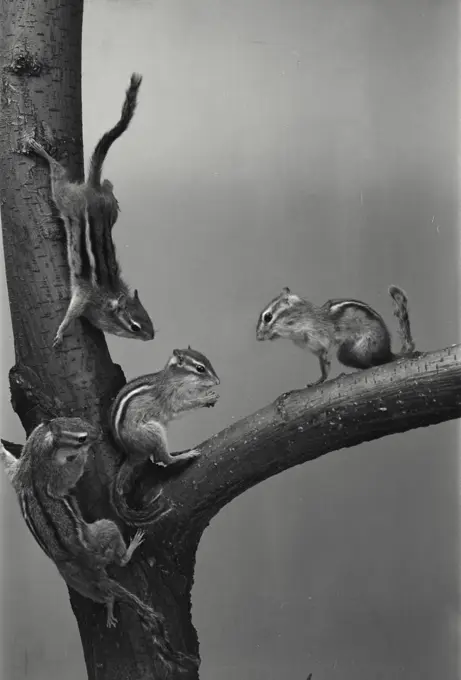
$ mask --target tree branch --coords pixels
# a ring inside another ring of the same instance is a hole
[[[200,533],[216,513],[226,504],[252,486],[282,471],[331,452],[385,436],[457,418],[461,416],[461,344],[368,370],[350,374],[316,387],[286,393],[267,406],[218,433],[202,444],[203,456],[185,470],[180,479],[171,478],[164,483],[165,496],[176,506],[175,519],[177,532],[187,524],[187,531]]]

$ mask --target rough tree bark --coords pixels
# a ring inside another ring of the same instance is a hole
[[[2,222],[7,280],[14,335],[16,364],[9,373],[13,407],[28,433],[44,417],[77,414],[104,427],[108,403],[125,380],[120,368],[112,363],[102,334],[84,322],[77,322],[60,353],[51,349],[53,335],[68,303],[68,289],[64,239],[50,201],[49,178],[45,166],[21,152],[23,134],[34,131],[55,140],[58,157],[65,160],[75,179],[82,177],[81,69],[81,35],[83,0],[1,0],[4,37],[1,49],[1,78],[0,169]],[[198,639],[189,614],[196,550],[204,529],[219,509],[245,490],[274,474],[332,451],[395,433],[459,417],[461,413],[459,345],[328,382],[320,388],[302,390],[283,395],[275,402],[202,443],[203,457],[177,478],[163,472],[154,478],[146,473],[138,483],[138,497],[162,481],[166,497],[175,509],[154,528],[131,567],[112,571],[121,582],[164,614],[171,639],[176,648],[198,656]],[[104,608],[70,591],[70,600],[79,626],[89,680],[163,679],[171,676],[156,660],[147,636],[128,607],[119,608],[117,629],[106,629]],[[86,519],[114,516],[108,501],[108,486],[120,462],[120,456],[106,440],[94,457],[78,491]],[[198,670],[177,677],[198,679]]]

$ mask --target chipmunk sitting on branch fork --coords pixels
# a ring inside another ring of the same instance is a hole
[[[148,526],[170,509],[164,507],[161,488],[143,509],[136,510],[129,507],[126,500],[126,487],[134,471],[141,468],[149,459],[158,466],[175,466],[193,461],[201,454],[198,450],[192,450],[175,455],[169,453],[167,439],[167,425],[185,412],[199,408],[214,406],[220,396],[211,388],[221,383],[209,360],[201,353],[189,347],[183,350],[175,349],[164,368],[159,372],[141,376],[128,382],[117,395],[112,406],[110,416],[110,428],[116,445],[124,452],[126,457],[116,477],[112,492],[112,503],[118,515],[128,524],[136,526]]]

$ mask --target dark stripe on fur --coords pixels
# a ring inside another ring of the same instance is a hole
[[[80,264],[80,271],[76,273],[84,279],[87,280],[91,277],[91,265],[89,255],[87,250],[86,235],[87,224],[85,215],[80,215],[79,219],[78,228],[79,232],[78,237],[79,242]]]
[[[119,278],[119,265],[116,256],[116,252],[111,233],[111,226],[109,223],[104,231],[103,238],[103,248],[105,255],[105,261],[107,265],[107,275],[109,288],[114,291],[117,290]]]
[[[52,559],[51,555],[48,550],[45,544],[42,540],[39,533],[37,528],[34,523],[28,505],[28,499],[25,493],[24,495],[23,493],[20,504],[22,514],[26,524],[30,532],[39,546],[46,555],[51,559]]]

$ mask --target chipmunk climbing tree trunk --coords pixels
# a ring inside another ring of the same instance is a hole
[[[54,335],[69,301],[64,233],[51,206],[48,169],[24,153],[23,136],[37,132],[54,147],[75,180],[83,177],[81,101],[81,40],[83,0],[1,0],[3,24],[0,147],[1,212],[8,291],[14,336],[16,362],[10,373],[12,405],[28,433],[45,418],[73,414],[105,427],[108,405],[125,380],[121,369],[112,362],[102,333],[85,322],[77,321],[63,351],[57,352],[52,347]],[[202,444],[200,460],[179,475],[164,476],[164,495],[174,508],[151,531],[130,565],[112,570],[110,574],[164,616],[171,643],[179,651],[198,657],[198,640],[191,618],[191,593],[197,549],[201,535],[215,514],[226,504],[248,488],[281,471],[332,451],[391,434],[461,416],[460,361],[461,347],[452,347],[333,380],[319,387],[287,394]],[[118,626],[107,629],[105,607],[70,591],[71,605],[78,622],[89,680],[199,678],[198,669],[171,673],[156,658],[148,635],[128,607],[117,606]],[[101,445],[78,489],[80,505],[87,521],[105,517],[117,520],[109,502],[109,485],[119,467],[121,457],[106,439]],[[138,495],[149,493],[159,480],[151,471],[138,481]]]

